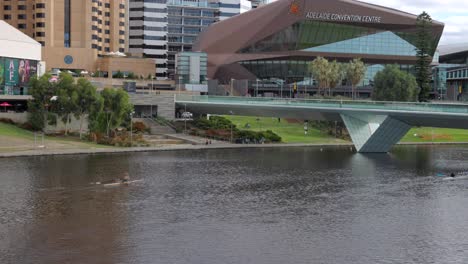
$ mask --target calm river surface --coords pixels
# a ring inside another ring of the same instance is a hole
[[[0,263],[193,263],[208,264],[231,263],[279,264],[296,263],[370,264],[381,263],[468,263],[468,179],[445,180],[436,174],[454,171],[468,171],[468,147],[399,146],[389,154],[366,155],[353,153],[347,148],[304,148],[185,151],[108,155],[17,158],[0,159]],[[132,177],[144,181],[125,187],[107,187],[90,185],[91,182],[110,180],[121,175],[128,170]]]

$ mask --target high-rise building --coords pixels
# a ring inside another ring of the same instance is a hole
[[[154,59],[156,66],[156,76],[161,79],[169,78],[173,80],[175,73],[175,69],[176,55],[178,52],[191,51],[192,45],[200,32],[213,23],[233,16],[249,10],[250,8],[250,2],[246,0],[147,0],[143,1],[139,0],[129,0],[129,52],[132,54],[138,54],[148,58]]]
[[[57,69],[82,70],[92,72],[99,71],[103,72],[103,76],[111,76],[107,66],[97,61],[102,57],[119,52],[118,54],[125,52],[125,44],[126,0],[83,0],[79,1],[65,0],[25,0],[21,1],[0,1],[4,4],[0,8],[0,17],[10,24],[37,41],[43,46],[42,54],[48,70]],[[137,74],[143,74],[137,70]]]

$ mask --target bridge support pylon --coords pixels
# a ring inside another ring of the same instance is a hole
[[[341,114],[341,117],[347,128],[353,142],[358,152],[365,153],[385,153],[389,151],[394,144],[398,143],[403,136],[408,132],[411,126],[399,120],[393,118],[387,115],[380,115],[360,114],[354,113],[352,114]]]

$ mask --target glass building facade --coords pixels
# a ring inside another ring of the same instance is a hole
[[[316,53],[338,54],[375,55],[416,57],[416,49],[415,45],[416,32],[412,33],[367,27],[320,21],[300,21],[239,51],[245,54],[271,52],[298,51]],[[310,73],[308,69],[309,57],[302,60],[249,60],[239,62],[260,79],[278,78],[290,82],[296,82],[308,77]],[[367,63],[367,72],[360,86],[372,85],[375,74],[384,68],[386,64],[377,64]],[[399,64],[401,69],[408,72],[412,72],[412,65]]]

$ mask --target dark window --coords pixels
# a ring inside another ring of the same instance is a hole
[[[41,27],[45,27],[45,23],[43,22],[37,22],[36,25],[36,27],[41,28]]]
[[[119,22],[119,26],[125,26],[125,23],[123,22]]]
[[[64,46],[66,47],[70,47],[71,45],[71,23],[70,19],[71,13],[71,0],[65,0],[64,11]]]
[[[109,47],[105,47],[105,52],[110,52],[110,48]]]
[[[107,17],[110,17],[110,12],[105,12],[105,16]]]
[[[119,43],[121,44],[125,44],[125,40],[123,39],[119,39]]]
[[[110,43],[110,39],[106,38],[105,41],[105,43]]]
[[[18,19],[26,19],[26,14],[18,14]]]
[[[119,48],[119,52],[123,52],[122,53],[126,50],[123,48]]]
[[[110,3],[105,3],[105,8],[110,8]]]
[[[45,46],[45,42],[43,41],[39,41],[39,43],[43,46]]]
[[[45,13],[37,13],[36,16],[38,18],[45,18]]]
[[[124,18],[125,16],[125,14],[123,13],[119,13],[119,17]]]
[[[26,24],[18,24],[18,28],[21,29],[26,29]]]
[[[45,3],[37,3],[36,6],[36,8],[45,8]]]
[[[110,34],[110,30],[105,30],[105,34]]]
[[[26,5],[18,5],[18,10],[26,10]]]
[[[4,10],[11,10],[11,6],[9,5],[4,5]]]
[[[121,35],[125,35],[125,31],[120,30],[119,33]]]
[[[39,37],[45,37],[45,32],[37,32],[36,36]]]
[[[8,20],[11,19],[11,15],[7,14],[4,15],[4,20]]]

